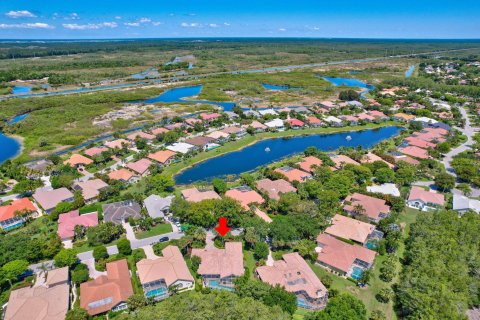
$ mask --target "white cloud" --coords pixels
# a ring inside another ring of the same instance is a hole
[[[182,22],[181,25],[181,27],[188,28],[194,28],[201,27],[201,24],[197,23],[190,23]]]
[[[219,27],[218,24],[212,23],[211,22],[208,26],[212,28],[216,28]]]
[[[46,23],[42,23],[38,22],[36,23],[31,23],[11,24],[0,24],[0,29],[54,29],[54,27]]]
[[[125,22],[124,24],[125,26],[134,27],[139,27],[140,25],[140,23],[138,22]]]
[[[19,10],[17,11],[10,11],[5,14],[7,16],[11,18],[32,18],[36,17],[36,15],[26,10]]]
[[[78,14],[74,12],[74,13],[69,14],[68,16],[63,19],[67,20],[79,20],[80,18]]]
[[[154,21],[153,23],[152,21],[152,25],[155,26],[159,26],[163,24],[163,22]]]
[[[225,27],[226,26],[230,26],[231,24],[227,22],[224,22]]]
[[[287,31],[287,29],[283,28],[279,28],[278,31],[283,32]]]
[[[120,20],[123,18],[120,16],[115,16],[115,19]]]
[[[313,30],[317,31],[321,29],[318,27],[313,27]]]
[[[144,18],[141,18],[137,21],[140,23],[144,23],[151,22],[151,19],[149,18],[142,17]]]
[[[72,30],[94,30],[99,29],[105,27],[111,28],[115,28],[119,25],[115,22],[102,22],[104,23],[92,24],[93,23],[87,24],[63,24],[62,26],[67,29]]]

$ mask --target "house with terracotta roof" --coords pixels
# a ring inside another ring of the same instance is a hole
[[[396,149],[401,153],[415,158],[424,159],[429,159],[430,157],[427,150],[414,146],[408,146],[404,147],[400,147]]]
[[[356,116],[350,115],[343,115],[338,117],[344,122],[349,124],[350,125],[357,125],[359,120]]]
[[[343,168],[346,164],[359,165],[361,164],[347,156],[343,155],[333,155],[329,158],[335,163],[334,168],[337,170]]]
[[[229,134],[219,130],[215,131],[213,131],[205,136],[213,139],[218,142],[218,141],[223,142],[221,141],[226,141],[228,140],[230,136]]]
[[[242,276],[244,273],[242,242],[225,242],[225,249],[219,249],[214,247],[202,249],[192,249],[191,256],[198,256],[201,260],[201,262],[197,272],[202,278],[204,286],[213,289],[221,289],[230,291],[234,291],[234,282],[235,278]]]
[[[131,146],[131,142],[127,140],[123,139],[117,139],[115,140],[106,142],[104,145],[109,148],[112,149],[122,149],[124,145],[125,146],[129,147]]]
[[[312,156],[308,156],[304,158],[303,158],[301,162],[298,163],[299,166],[301,170],[302,170],[309,173],[312,173],[316,170],[314,169],[321,166],[323,162],[319,158]]]
[[[176,152],[169,150],[161,150],[154,153],[148,155],[148,158],[153,160],[157,162],[162,165],[167,165],[171,163],[175,158],[176,154]]]
[[[424,211],[432,211],[444,206],[445,204],[445,198],[443,194],[430,191],[427,191],[421,187],[417,186],[413,186],[410,191],[409,196],[407,200],[407,204],[409,207]]]
[[[86,228],[98,225],[98,212],[93,212],[89,213],[80,215],[79,210],[75,210],[67,213],[60,214],[58,220],[58,228],[57,233],[62,241],[65,240],[73,239],[75,234],[74,230],[76,225]]]
[[[305,123],[302,121],[298,119],[290,119],[286,121],[289,124],[292,129],[296,129],[301,128],[305,126]]]
[[[199,115],[201,119],[207,122],[211,122],[215,120],[216,120],[221,117],[221,114],[217,113],[202,113]]]
[[[144,158],[134,162],[128,163],[126,167],[140,176],[145,176],[150,174],[150,173],[149,169],[153,162],[148,159]]]
[[[119,311],[127,309],[127,301],[130,296],[134,294],[130,276],[130,272],[128,268],[127,259],[106,263],[106,274],[87,282],[81,283],[80,288],[80,306],[87,311],[90,316],[93,316],[111,311]]]
[[[26,197],[21,199],[15,200],[8,205],[0,206],[0,228],[5,231],[8,231],[24,225],[24,224],[28,215],[34,215],[37,213],[37,209],[31,201]]]
[[[382,112],[380,111],[375,110],[371,110],[367,112],[369,113],[368,114],[376,119],[381,120],[387,120],[390,118]]]
[[[255,207],[254,210],[254,214],[260,218],[261,219],[268,223],[272,223],[273,221],[268,214],[261,210],[257,207]]]
[[[312,175],[310,173],[288,166],[284,166],[273,170],[276,172],[281,174],[286,177],[287,180],[291,182],[297,181],[298,182],[304,182],[308,179],[312,179]]]
[[[436,147],[436,145],[437,144],[426,141],[414,136],[411,136],[404,139],[404,144],[407,146],[413,146],[418,147],[424,149],[432,148],[432,149]]]
[[[382,219],[386,217],[390,214],[390,207],[387,205],[385,200],[376,198],[358,193],[354,193],[346,198],[344,202],[344,211],[354,216],[359,215],[367,216],[370,221],[377,223]]]
[[[57,205],[62,202],[71,202],[74,200],[74,196],[72,192],[71,192],[66,188],[60,188],[58,189],[49,190],[41,189],[37,190],[33,195],[34,200],[36,201],[47,214],[53,211]]]
[[[292,192],[296,192],[298,190],[289,183],[289,182],[283,179],[279,179],[274,181],[267,178],[256,181],[256,188],[260,191],[264,193],[271,199],[275,200],[279,200],[281,194]]]
[[[132,200],[123,201],[112,203],[102,205],[103,217],[104,222],[111,222],[118,225],[122,224],[123,222],[127,222],[130,217],[134,219],[141,219],[141,206],[136,202]]]
[[[274,261],[272,266],[261,266],[256,269],[256,273],[260,280],[274,286],[279,285],[289,292],[293,292],[297,298],[297,305],[302,308],[316,310],[320,310],[325,308],[328,300],[328,291],[317,276],[303,258],[297,252],[289,253],[283,255],[282,260]]]
[[[239,187],[233,188],[229,190],[225,193],[225,197],[228,197],[237,201],[241,204],[242,208],[249,211],[250,205],[257,204],[263,204],[265,201],[260,194],[253,190],[247,186],[241,186]]]
[[[121,181],[127,183],[133,183],[137,182],[139,178],[133,173],[130,171],[124,168],[120,168],[120,169],[112,171],[108,174],[109,179],[114,180]]]
[[[409,122],[413,120],[414,120],[415,116],[403,113],[395,113],[393,117],[394,120],[399,121]]]
[[[93,160],[90,159],[82,155],[78,154],[72,154],[69,159],[65,160],[64,163],[65,164],[69,165],[72,167],[76,167],[88,165],[93,163]]]
[[[144,139],[148,141],[153,141],[156,137],[155,135],[146,133],[141,131],[138,131],[127,136],[127,139],[131,141],[135,141],[137,138],[142,139]]]
[[[194,126],[198,123],[202,123],[204,121],[200,120],[202,119],[191,117],[184,119],[184,122],[188,124],[193,127]]]
[[[193,137],[185,140],[185,142],[189,144],[197,147],[203,150],[204,150],[207,145],[215,141],[214,139],[206,136],[196,136],[198,137]]]
[[[178,247],[169,245],[162,250],[162,256],[154,259],[142,259],[136,264],[137,268],[137,273],[146,298],[152,298],[157,301],[168,297],[170,288],[174,287],[179,291],[185,291],[194,289],[195,280],[191,274],[183,257]]]
[[[371,238],[380,238],[379,234],[375,232],[375,226],[371,224],[363,222],[362,221],[336,214],[331,221],[331,225],[325,229],[325,233],[327,233],[338,238],[349,240],[359,243],[363,245]]]
[[[86,181],[81,181],[74,183],[73,187],[71,187],[75,190],[79,190],[83,192],[82,193],[84,200],[88,203],[89,203],[93,201],[97,198],[100,193],[100,191],[108,187],[108,184],[103,181],[102,180],[97,178],[98,179],[94,179]]]
[[[314,116],[310,116],[306,118],[306,122],[312,127],[320,127],[322,125],[322,121],[318,118]]]
[[[104,152],[108,151],[108,148],[102,147],[91,147],[93,148],[86,149],[83,153],[92,158],[93,157],[100,155],[101,155],[102,152]]]
[[[198,190],[196,187],[188,189],[185,189],[181,191],[183,198],[188,202],[199,202],[205,200],[218,200],[222,198],[215,191],[211,190]]]
[[[376,254],[376,252],[361,246],[346,243],[326,233],[322,233],[317,238],[317,246],[316,251],[318,254],[317,259],[317,263],[322,266],[341,276],[350,277],[356,280],[360,280],[364,271],[372,267]]]
[[[370,122],[375,120],[376,119],[372,116],[366,113],[360,113],[362,114],[358,114],[357,116],[359,120],[363,120],[365,122]]]
[[[372,152],[369,152],[361,158],[360,162],[361,164],[368,163],[373,163],[377,161],[383,162],[383,163],[387,164],[389,168],[393,169],[395,166],[392,164],[386,161]]]
[[[242,137],[246,135],[247,133],[245,129],[241,127],[235,126],[228,126],[221,130],[221,131],[229,135],[229,137],[233,137],[231,136],[234,135],[238,138],[237,139]]]
[[[161,128],[155,128],[151,130],[151,133],[156,136],[163,134],[164,134],[169,131],[168,129],[160,127]]]
[[[421,163],[417,160],[405,155],[401,154],[393,154],[392,156],[394,157],[396,165],[397,164],[403,161],[403,162],[416,166],[420,164]]]
[[[269,128],[265,125],[256,120],[253,120],[250,124],[243,126],[248,128],[249,127],[253,128],[255,132],[262,132],[268,129]]]
[[[70,293],[69,274],[68,267],[48,271],[45,282],[41,284],[38,278],[36,285],[25,287],[11,291],[7,305],[3,313],[3,320],[64,320],[69,307],[70,297]]]

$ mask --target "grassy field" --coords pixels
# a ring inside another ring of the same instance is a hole
[[[167,223],[163,224],[159,224],[153,227],[149,230],[136,233],[135,236],[138,239],[143,239],[172,232],[172,228],[171,224]]]
[[[243,148],[256,142],[267,139],[287,137],[306,135],[335,133],[371,129],[395,125],[400,125],[400,123],[393,121],[389,121],[379,124],[370,123],[363,126],[352,126],[336,128],[331,127],[329,128],[310,128],[299,130],[289,130],[281,132],[266,132],[257,134],[253,136],[247,136],[239,140],[228,143],[209,152],[203,152],[191,158],[171,165],[165,168],[164,173],[172,175],[175,175],[188,168],[211,158],[242,149]]]

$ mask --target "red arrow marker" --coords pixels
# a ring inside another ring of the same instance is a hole
[[[221,217],[218,219],[219,223],[218,225],[215,229],[222,237],[226,235],[231,228],[230,229],[227,225],[227,218],[223,217]]]

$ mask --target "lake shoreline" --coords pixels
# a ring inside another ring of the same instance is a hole
[[[178,165],[178,169],[174,165],[166,168],[164,172],[173,176],[174,178],[184,171],[208,160],[233,152],[239,151],[254,144],[265,140],[301,136],[306,136],[324,134],[330,134],[362,131],[376,129],[391,126],[403,127],[401,123],[396,121],[389,121],[379,124],[368,124],[364,126],[354,126],[334,128],[331,127],[327,128],[311,128],[300,130],[291,130],[280,132],[264,132],[233,142],[234,145],[237,141],[238,147],[230,145],[225,147],[226,150],[221,150],[220,152],[216,153],[203,152],[198,155],[199,159],[190,158],[190,160],[194,162],[182,165]],[[252,138],[252,141],[248,141],[247,138]]]

